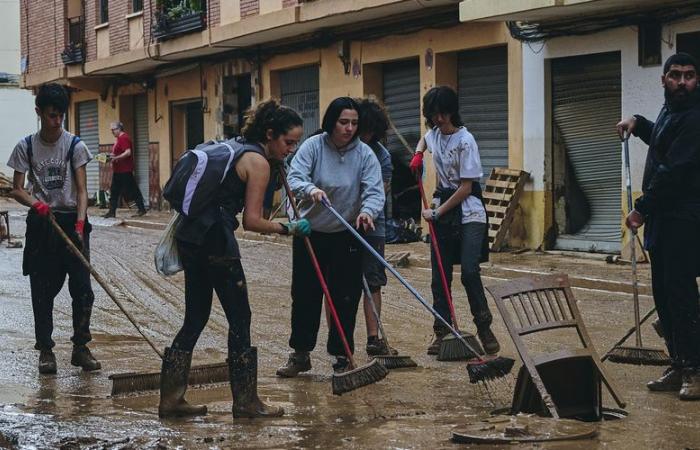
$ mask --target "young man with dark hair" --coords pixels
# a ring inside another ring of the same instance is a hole
[[[700,91],[698,87],[698,63],[691,55],[679,53],[670,57],[664,65],[661,83],[664,88],[665,103],[656,121],[652,122],[638,114],[617,124],[619,135],[633,134],[649,145],[642,185],[642,196],[636,200],[634,208],[626,218],[628,228],[636,229],[645,224],[644,236],[645,246],[650,251],[653,296],[672,363],[660,379],[647,383],[651,391],[676,391],[682,400],[700,400],[700,300],[696,278],[700,273],[700,162]]]
[[[120,197],[125,190],[131,195],[137,204],[138,210],[136,217],[145,215],[146,211],[142,195],[134,177],[133,144],[128,134],[124,130],[124,125],[120,122],[113,122],[110,126],[111,132],[115,136],[116,141],[110,154],[110,161],[112,165],[112,181],[110,193],[110,209],[103,217],[108,218],[115,217]]]
[[[86,164],[93,158],[88,149],[79,138],[64,130],[62,124],[69,102],[67,93],[62,86],[52,83],[41,86],[36,97],[36,111],[41,123],[40,131],[23,139],[15,146],[7,165],[14,169],[12,197],[21,204],[30,207],[27,218],[26,239],[22,273],[29,276],[35,325],[36,349],[40,351],[39,372],[43,374],[56,373],[56,360],[52,348],[56,345],[52,339],[54,299],[61,289],[67,274],[69,278],[69,291],[72,299],[73,345],[71,364],[87,371],[100,369],[101,365],[92,355],[86,344],[91,341],[90,320],[94,298],[89,271],[70,251],[50,222],[52,216],[89,259],[89,235],[91,227],[87,220]],[[29,179],[28,192],[23,188]]]

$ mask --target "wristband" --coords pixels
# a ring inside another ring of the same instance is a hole
[[[84,230],[85,220],[77,220],[75,226],[75,232],[82,236],[84,234]]]

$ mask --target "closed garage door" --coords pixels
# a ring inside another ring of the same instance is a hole
[[[143,95],[134,96],[134,148],[135,175],[137,183],[143,197],[145,206],[149,204],[149,163],[148,134],[148,110],[147,97]]]
[[[502,46],[492,48],[466,51],[459,54],[458,71],[458,87],[460,114],[468,130],[474,135],[479,149],[483,170],[484,178],[488,178],[494,167],[508,167],[508,84],[507,48]]]
[[[77,124],[77,132],[80,137],[85,143],[92,154],[95,155],[99,152],[99,140],[98,105],[97,100],[84,101],[77,104],[77,113],[78,117]],[[88,198],[94,198],[99,188],[99,163],[94,160],[86,165]]]
[[[279,76],[281,103],[294,109],[300,114],[304,121],[304,134],[303,139],[316,132],[320,128],[319,111],[319,71],[317,65],[302,68],[280,71]]]
[[[615,252],[620,250],[621,234],[621,145],[614,126],[621,118],[621,80],[620,53],[609,53],[554,59],[551,65],[552,79],[553,125],[563,147],[569,168],[566,172],[567,191],[580,192],[578,206],[573,204],[573,196],[567,199],[567,217],[584,209],[588,212],[575,232],[558,236],[556,244],[559,248],[573,250]]]

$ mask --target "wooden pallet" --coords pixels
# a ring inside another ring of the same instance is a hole
[[[499,251],[505,243],[506,236],[525,184],[530,174],[524,171],[504,168],[494,168],[483,189],[483,199],[489,218],[489,228],[488,233],[490,249],[495,252]]]

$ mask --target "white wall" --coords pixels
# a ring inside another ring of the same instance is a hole
[[[20,19],[19,0],[0,0],[0,72],[5,72],[15,74],[20,74],[20,36],[19,32],[20,24]]]
[[[543,43],[523,44],[524,156],[524,170],[532,172],[532,182],[525,189],[538,191],[544,189],[544,166],[546,142],[546,121],[551,119],[546,116],[545,60],[553,58],[616,51],[621,52],[622,88],[622,117],[628,117],[634,114],[640,114],[654,121],[664,101],[660,79],[663,66],[643,67],[638,66],[637,32],[636,27],[624,27],[584,36],[555,38]],[[665,26],[663,30],[662,62],[675,52],[675,34],[700,30],[700,17],[690,20]],[[640,191],[647,146],[638,139],[632,138],[630,142],[633,190]]]

